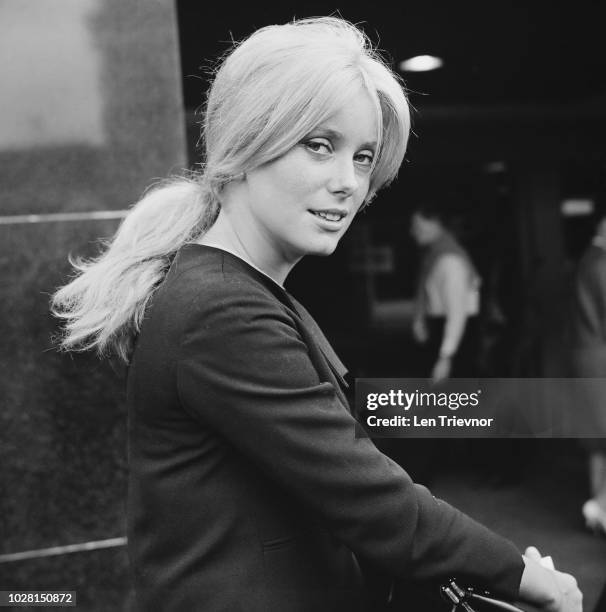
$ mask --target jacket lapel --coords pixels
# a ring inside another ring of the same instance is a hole
[[[338,377],[343,380],[343,384],[347,389],[348,385],[345,381],[344,378],[348,371],[344,364],[341,361],[315,321],[304,307],[295,299],[289,296],[293,304],[295,311],[316,343],[333,370]]]
[[[324,366],[322,369],[331,380],[339,398],[344,405],[352,412],[346,395],[346,391],[349,386],[344,377],[348,371],[341,361],[317,324],[304,307],[295,299],[288,295],[292,309],[296,315],[299,322],[301,332],[307,344],[315,364]]]

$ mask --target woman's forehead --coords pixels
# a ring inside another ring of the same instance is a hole
[[[376,107],[370,96],[363,89],[360,94],[354,97],[338,108],[323,121],[318,124],[314,131],[323,131],[326,135],[336,139],[345,140],[354,140],[360,145],[376,148],[379,136],[379,127]]]

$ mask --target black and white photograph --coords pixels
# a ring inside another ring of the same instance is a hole
[[[0,0],[0,326],[0,609],[72,608],[93,612],[606,612],[606,5],[598,1],[462,2],[211,4],[197,0]]]

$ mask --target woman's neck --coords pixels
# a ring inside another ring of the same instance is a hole
[[[250,244],[252,241],[244,238],[222,209],[217,219],[213,225],[197,242],[203,245],[219,248],[228,252],[238,257],[271,279],[282,287],[286,278],[293,266],[282,263],[273,262],[270,256],[263,256],[263,248],[251,248]],[[262,244],[261,240],[257,241]]]

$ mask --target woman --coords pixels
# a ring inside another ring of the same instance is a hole
[[[400,85],[354,26],[334,17],[263,28],[235,48],[218,69],[207,102],[204,126],[206,161],[203,172],[190,179],[176,179],[146,195],[125,219],[109,249],[97,260],[80,266],[81,275],[54,295],[55,312],[65,320],[65,348],[112,350],[128,361],[130,488],[128,514],[129,548],[139,610],[183,610],[310,611],[367,609],[368,594],[357,562],[361,559],[395,577],[437,579],[455,574],[484,585],[504,596],[535,601],[548,610],[581,610],[575,602],[580,595],[572,577],[543,569],[536,560],[520,555],[513,545],[431,495],[366,439],[354,439],[354,422],[343,395],[343,367],[310,315],[282,287],[288,273],[304,254],[330,255],[356,214],[395,175],[404,154],[409,126],[408,106]]]
[[[430,365],[425,375],[437,380],[453,377],[471,377],[475,375],[474,363],[477,353],[477,316],[479,312],[479,292],[481,280],[469,256],[447,228],[441,209],[430,202],[416,208],[412,216],[411,233],[414,239],[423,250],[416,300],[416,310],[413,325],[413,335],[418,342],[426,345]]]

